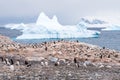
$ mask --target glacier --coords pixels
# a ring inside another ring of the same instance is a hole
[[[51,20],[43,11],[42,13],[39,14],[41,15],[39,15],[37,20],[36,23],[32,23],[26,24],[22,23],[18,24],[6,24],[5,27],[7,28],[20,30],[23,34],[17,37],[16,39],[37,39],[52,38],[84,38],[95,37],[99,37],[97,36],[101,33],[99,31],[93,30],[88,30],[86,26],[80,23],[76,25],[61,25],[58,21],[57,16],[56,18],[55,14]]]

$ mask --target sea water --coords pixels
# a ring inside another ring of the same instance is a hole
[[[76,41],[77,40],[81,42],[85,42],[90,44],[97,45],[101,47],[105,47],[110,49],[114,49],[120,51],[120,31],[101,31],[101,33],[98,38],[82,38],[68,39],[63,39],[66,40]],[[11,38],[15,41],[21,43],[26,43],[24,44],[29,43],[39,43],[47,41],[51,41],[62,40],[60,39],[29,39],[31,40],[27,39],[29,40],[25,39],[19,40],[20,39]]]
[[[97,45],[101,47],[103,47],[103,46],[107,48],[114,49],[120,51],[120,31],[100,31],[101,33],[98,38],[82,38],[68,39],[63,39],[66,40],[76,41],[77,40],[81,42],[85,42],[91,44]],[[28,40],[22,39],[23,40],[15,39],[15,38],[23,33],[19,32],[21,31],[16,30],[12,30],[4,28],[1,26],[0,29],[0,34],[2,34],[9,37],[15,41],[16,42],[28,44],[31,43],[39,43],[47,41],[52,41],[61,40],[59,39],[32,39]]]

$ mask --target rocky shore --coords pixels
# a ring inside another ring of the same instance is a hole
[[[118,51],[108,49],[105,47],[101,47],[94,45],[89,44],[80,42],[78,41],[64,41],[64,40],[49,42],[38,43],[30,44],[22,44],[13,42],[12,40],[7,37],[0,35],[0,80],[120,80],[120,52]]]

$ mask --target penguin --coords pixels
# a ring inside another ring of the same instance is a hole
[[[10,59],[10,65],[13,65],[14,64],[13,59]]]
[[[8,65],[10,65],[10,63],[7,57],[5,60],[5,63]]]
[[[3,57],[0,57],[2,63],[4,61]]]
[[[77,63],[77,59],[75,57],[74,59],[74,63]]]
[[[47,51],[47,47],[45,47],[45,51]]]
[[[32,65],[28,63],[29,62],[25,60],[25,66],[26,64],[28,68],[29,67]]]

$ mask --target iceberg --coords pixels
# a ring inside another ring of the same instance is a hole
[[[84,38],[95,37],[99,37],[97,36],[101,33],[99,31],[91,30],[87,30],[87,27],[85,25],[78,23],[80,24],[74,25],[61,25],[58,21],[58,20],[56,16],[52,16],[54,17],[51,19],[47,16],[46,15],[43,11],[41,14],[40,12],[40,14],[36,22],[37,23],[23,24],[25,23],[17,24],[8,24],[4,26],[7,28],[20,30],[23,34],[17,37],[16,39],[37,39],[52,38]]]

